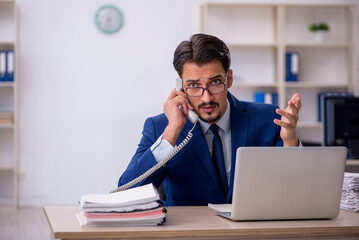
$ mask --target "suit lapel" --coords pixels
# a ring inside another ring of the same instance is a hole
[[[227,203],[231,198],[233,190],[234,174],[235,166],[236,152],[238,147],[246,145],[247,131],[248,132],[249,117],[248,113],[244,111],[244,107],[238,101],[234,99],[230,92],[228,98],[229,99],[231,106],[230,118],[231,126],[231,143],[232,147],[231,158],[231,169],[229,189],[227,197]]]
[[[207,143],[204,137],[200,126],[198,122],[195,128],[192,132],[193,136],[191,140],[189,140],[193,143],[191,144],[192,150],[196,153],[198,158],[202,161],[207,170],[211,176],[215,181],[216,182],[218,182],[217,175],[214,168],[212,161],[211,156],[208,149]],[[192,129],[193,125],[190,121],[187,120],[187,122],[183,129],[181,133],[182,137],[181,136],[182,141],[187,136],[188,132]]]
[[[195,128],[192,132],[193,136],[191,140],[189,141],[193,142],[189,145],[193,148],[192,149],[197,156],[203,163],[209,173],[214,180],[214,181],[218,183],[218,187],[220,187],[214,167],[211,158],[207,144],[201,129],[199,125],[199,123],[198,122]],[[187,136],[188,132],[192,129],[193,125],[191,122],[187,120],[186,124],[183,129],[181,133],[181,142]]]

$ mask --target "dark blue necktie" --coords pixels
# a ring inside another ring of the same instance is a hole
[[[218,132],[219,127],[215,124],[214,124],[210,126],[210,130],[213,132],[214,136],[212,147],[212,160],[217,173],[218,178],[219,178],[223,193],[224,193],[225,197],[227,197],[228,187],[227,177],[224,159],[224,155],[223,151],[222,142]]]

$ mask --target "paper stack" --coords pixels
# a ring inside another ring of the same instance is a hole
[[[86,194],[81,197],[81,212],[77,214],[77,218],[81,226],[116,226],[159,225],[165,222],[166,218],[166,209],[160,200],[159,195],[156,189],[152,184],[151,184],[129,189],[123,191],[110,194]]]
[[[359,173],[351,173],[345,172],[343,186],[341,202],[340,208],[342,209],[351,211],[355,212],[359,212]]]

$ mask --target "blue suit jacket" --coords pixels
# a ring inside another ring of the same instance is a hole
[[[243,146],[284,146],[280,135],[280,127],[273,123],[274,118],[281,118],[274,110],[278,107],[274,105],[238,101],[235,97],[228,93],[228,98],[230,105],[231,138],[232,150],[231,170],[229,190],[227,196],[223,195],[220,184],[215,171],[207,145],[199,124],[193,130],[193,136],[189,143],[175,156],[168,162],[166,166],[158,170],[138,185],[146,184],[151,182],[157,187],[163,182],[167,198],[168,205],[206,205],[209,203],[226,203],[231,202],[232,195],[236,153],[237,148]],[[134,179],[152,167],[157,163],[153,156],[150,148],[163,132],[168,123],[166,116],[161,114],[147,119],[144,125],[143,135],[136,152],[126,170],[121,177],[118,184],[120,186]],[[193,125],[188,119],[177,141],[177,146],[181,143],[187,135]]]

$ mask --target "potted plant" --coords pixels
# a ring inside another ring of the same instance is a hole
[[[323,42],[324,38],[324,33],[329,31],[330,30],[329,26],[325,23],[324,22],[320,22],[318,23],[313,23],[309,26],[309,30],[314,33],[314,38],[316,42]]]

